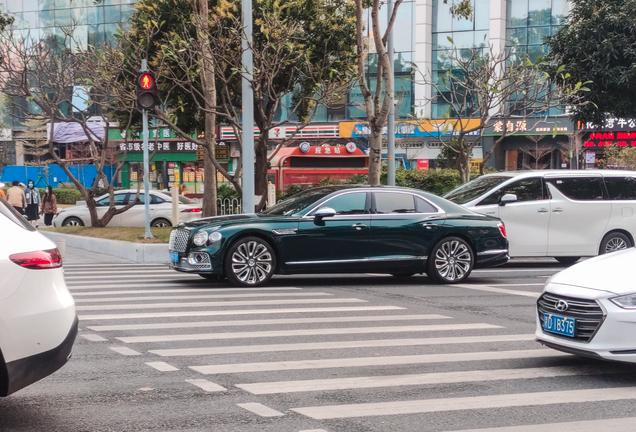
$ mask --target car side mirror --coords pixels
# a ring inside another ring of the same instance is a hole
[[[314,214],[315,218],[320,219],[328,217],[332,217],[336,215],[336,211],[332,208],[328,207],[320,207]]]
[[[499,204],[500,206],[504,206],[511,203],[517,202],[518,198],[517,198],[516,194],[505,194],[500,200]]]

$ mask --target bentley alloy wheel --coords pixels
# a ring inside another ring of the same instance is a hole
[[[275,254],[269,244],[260,238],[256,237],[247,237],[241,239],[231,246],[226,257],[226,264],[225,269],[227,278],[235,285],[244,286],[258,286],[263,285],[269,281],[273,274],[276,266]]]
[[[434,247],[432,252],[428,259],[428,276],[438,283],[458,283],[466,279],[471,272],[474,264],[474,255],[471,247],[466,241],[458,237],[448,237],[443,239]]]

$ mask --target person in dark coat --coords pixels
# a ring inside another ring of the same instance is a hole
[[[27,184],[27,188],[24,193],[25,193],[26,207],[26,214],[27,218],[31,223],[33,227],[37,228],[39,225],[38,223],[40,215],[39,214],[39,209],[41,201],[39,190],[35,188],[34,182],[30,179]]]

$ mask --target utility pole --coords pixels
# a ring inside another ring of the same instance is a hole
[[[387,176],[387,184],[391,186],[395,186],[395,91],[392,95],[386,95],[392,97],[387,123],[387,163],[388,167]],[[394,58],[393,35],[392,27],[388,39],[388,53],[390,66],[389,71],[389,79],[394,83]],[[393,0],[388,0],[388,9],[387,7],[388,16],[387,23],[389,22],[393,13]]]
[[[242,103],[243,107],[242,116],[242,185],[243,192],[242,199],[242,213],[254,213],[255,209],[254,196],[255,191],[254,174],[254,124],[253,89],[251,84],[253,67],[252,38],[252,0],[242,0],[242,12],[244,32],[244,37],[242,41],[242,63],[243,67],[242,92]]]

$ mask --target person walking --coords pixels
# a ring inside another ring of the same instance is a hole
[[[15,208],[20,214],[24,215],[25,213],[26,202],[25,195],[23,191],[19,186],[19,182],[15,179],[12,183],[12,187],[7,191],[7,202]]]
[[[35,189],[34,181],[29,180],[27,184],[27,188],[24,193],[26,202],[26,213],[27,219],[35,229],[39,226],[39,211],[41,200],[40,194],[38,189]]]
[[[42,200],[42,204],[41,208],[40,215],[44,215],[44,224],[48,227],[52,225],[53,218],[57,213],[57,201],[52,188],[50,185],[45,188],[45,194]]]

